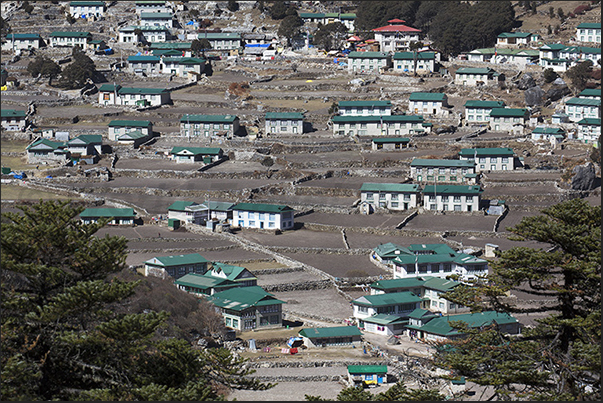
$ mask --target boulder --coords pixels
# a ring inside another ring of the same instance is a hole
[[[549,100],[552,102],[556,101],[571,93],[571,91],[568,87],[568,86],[564,84],[565,85],[555,85],[550,88],[546,93],[545,95],[545,99]]]
[[[538,86],[534,86],[529,88],[524,91],[525,100],[525,104],[529,106],[539,105],[543,105],[543,97],[545,94],[543,90]]]
[[[595,188],[596,173],[594,165],[592,162],[588,162],[588,163],[574,167],[572,171],[574,175],[571,180],[571,188],[574,190],[585,191],[593,189]]]
[[[522,90],[526,90],[535,86],[536,86],[536,83],[534,79],[530,73],[526,73],[521,76],[517,82],[517,87]]]

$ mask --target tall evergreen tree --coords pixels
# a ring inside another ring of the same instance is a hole
[[[533,328],[525,328],[520,337],[507,337],[494,328],[480,331],[465,330],[469,338],[440,349],[436,357],[437,364],[450,369],[476,383],[491,386],[497,397],[502,399],[557,400],[600,400],[601,342],[601,206],[591,206],[583,199],[572,199],[542,210],[542,215],[524,218],[518,225],[507,229],[516,235],[512,239],[538,242],[550,245],[548,250],[523,247],[515,247],[499,253],[492,265],[493,272],[486,281],[479,281],[473,286],[460,286],[445,296],[450,300],[471,307],[474,312],[491,309],[512,314],[534,313],[540,316]],[[544,298],[554,300],[554,304],[526,304],[508,296],[510,292],[520,292],[532,296],[535,300]]]
[[[3,212],[1,230],[1,309],[1,352],[2,376],[0,393],[3,400],[219,400],[218,387],[261,389],[272,386],[242,378],[250,372],[242,367],[242,360],[233,358],[228,350],[218,349],[202,351],[193,349],[190,343],[176,339],[162,339],[156,332],[166,326],[167,312],[148,310],[143,314],[121,312],[139,283],[122,281],[115,275],[125,268],[127,242],[125,238],[112,236],[98,237],[94,234],[108,221],[85,225],[76,217],[84,209],[65,202],[41,202],[30,207],[19,206],[21,213]]]

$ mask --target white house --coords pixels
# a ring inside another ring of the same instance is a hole
[[[173,29],[173,14],[170,12],[141,12],[140,17],[140,25],[143,26],[168,27],[166,28]]]
[[[385,183],[363,183],[360,189],[361,195],[361,207],[366,204],[368,213],[378,209],[385,209],[397,211],[409,210],[418,206],[420,199],[420,195],[421,189],[419,185],[415,184]]]
[[[434,72],[436,67],[436,58],[434,52],[395,52],[393,55],[393,70],[397,73],[403,73],[414,74],[415,72],[421,74]],[[415,61],[416,63],[416,69],[415,66]]]
[[[168,3],[164,0],[136,0],[135,3],[135,7],[136,13],[140,15],[141,13],[146,12],[154,12],[158,13],[165,12],[172,12],[171,8]]]
[[[200,224],[204,221],[208,219],[208,207],[204,204],[200,204],[195,202],[185,201],[174,201],[168,208],[168,219],[176,219],[186,223]]]
[[[451,183],[466,183],[468,184],[476,182],[476,174],[475,161],[471,160],[463,160],[459,159],[455,160],[443,159],[430,159],[414,158],[410,164],[410,177],[415,181],[421,183],[432,183],[436,182]]]
[[[187,254],[165,256],[155,257],[144,262],[144,276],[153,276],[167,278],[168,276],[177,280],[184,275],[192,273],[201,275],[207,273],[209,261],[199,254],[197,253],[193,253]]]
[[[467,100],[464,105],[465,109],[465,120],[468,125],[473,123],[480,124],[489,123],[490,117],[490,113],[493,108],[503,108],[505,105],[504,101],[491,101],[471,100]]]
[[[331,120],[334,136],[387,136],[418,135],[431,133],[432,124],[424,121],[423,116],[419,115],[362,116],[344,116],[334,115]]]
[[[409,104],[408,109],[410,113],[416,114],[440,116],[450,114],[450,105],[448,105],[448,99],[446,93],[428,92],[411,92],[409,99]]]
[[[515,169],[515,162],[516,156],[512,148],[505,147],[498,148],[464,148],[459,151],[459,159],[464,160],[473,161],[477,164],[475,166],[476,172],[491,171],[509,171]]]
[[[549,142],[559,140],[563,140],[566,136],[565,130],[561,128],[551,127],[537,126],[539,127],[534,128],[531,134],[531,139],[537,141],[544,141]]]
[[[73,18],[88,18],[91,16],[98,18],[103,17],[106,10],[106,4],[102,1],[73,1],[69,3],[69,12]]]
[[[85,224],[95,223],[102,218],[110,220],[108,225],[134,225],[136,213],[132,208],[113,208],[99,207],[97,208],[87,208],[79,214],[80,220]]]
[[[34,142],[26,147],[27,155],[27,162],[30,164],[37,164],[41,163],[46,164],[51,163],[66,164],[70,159],[70,152],[66,149],[66,145],[64,142],[54,141],[44,138],[42,138]]]
[[[160,58],[156,56],[146,55],[141,55],[139,56],[133,55],[127,57],[128,70],[130,73],[135,74],[141,76],[153,76],[157,75],[161,73],[161,69]]]
[[[586,98],[572,97],[565,102],[565,112],[569,117],[570,121],[577,122],[585,118],[600,118],[601,116],[600,112],[601,104],[601,99],[590,99]]]
[[[576,28],[576,40],[583,42],[601,43],[601,23],[580,23]]]
[[[172,75],[179,77],[190,77],[189,74],[194,74],[199,75],[205,71],[207,64],[207,60],[203,58],[187,57],[163,57],[160,64],[162,73]]]
[[[303,123],[304,115],[302,112],[267,112],[265,115],[265,134],[302,134],[304,131]]]
[[[504,78],[501,74],[490,68],[476,68],[462,67],[457,69],[455,73],[454,83],[457,85],[467,86],[490,85],[495,85]]]
[[[231,207],[233,212],[232,219],[232,226],[242,228],[264,229],[275,230],[286,230],[294,228],[294,209],[285,205],[281,205],[257,203],[237,203]]]
[[[392,260],[393,270],[393,278],[423,278],[426,276],[430,276],[442,278],[455,274],[460,276],[461,281],[465,281],[488,275],[488,261],[465,253],[455,251],[446,244],[413,244],[408,247],[410,253],[403,253]]]
[[[26,111],[17,110],[11,109],[1,109],[1,126],[4,130],[9,131],[24,131],[28,123],[27,115]]]
[[[223,51],[219,53],[226,55],[232,55],[237,54],[242,45],[242,38],[240,33],[234,32],[225,32],[223,33],[199,33],[197,39],[201,40],[203,39],[207,39],[211,46],[211,51]]]
[[[92,35],[90,32],[72,31],[54,31],[49,35],[50,43],[50,47],[67,47],[80,46],[81,49],[86,49],[88,41],[92,39]]]
[[[117,138],[122,135],[132,132],[137,131],[141,132],[144,136],[152,136],[153,132],[153,125],[151,121],[143,120],[112,120],[108,125],[108,139],[113,141],[117,141]]]
[[[386,52],[382,52],[366,51],[368,52],[353,51],[348,54],[348,73],[379,73],[384,69],[392,67],[391,55]]]
[[[240,130],[240,119],[234,115],[194,115],[184,114],[180,120],[180,134],[185,137],[204,138],[209,139],[221,136],[230,139]]]
[[[589,99],[601,99],[601,89],[591,89],[587,88],[582,91],[578,94],[578,98]]]
[[[490,113],[490,130],[497,131],[506,131],[515,134],[523,134],[526,127],[529,121],[529,111],[525,108],[493,108]]]
[[[342,116],[391,116],[391,101],[387,100],[354,100],[352,101],[338,101],[338,114]]]
[[[577,139],[582,142],[596,146],[599,140],[601,133],[601,118],[584,118],[577,122],[578,127],[577,134]]]
[[[39,33],[10,33],[5,36],[6,41],[2,45],[2,49],[7,50],[18,51],[23,50],[38,49],[43,46],[43,41]]]
[[[119,29],[119,42],[124,43],[131,43],[136,44],[140,42],[147,43],[165,42],[172,37],[167,27],[161,26],[127,26]]]
[[[388,21],[389,25],[376,28],[371,30],[374,34],[375,39],[379,44],[379,48],[381,52],[397,52],[409,50],[411,43],[419,41],[421,30],[404,25],[405,20],[393,19]]]
[[[393,323],[392,319],[406,319],[415,309],[420,308],[423,302],[422,298],[409,291],[375,295],[365,295],[355,299],[351,303],[353,307],[353,316],[358,322],[358,327],[363,330],[372,333],[399,330],[398,335],[402,330],[402,326],[396,329],[392,326],[391,328],[384,323],[375,323],[375,316],[389,324]]]
[[[467,212],[478,211],[480,207],[482,188],[478,185],[459,185],[438,184],[434,185],[425,185],[422,192],[423,198],[423,207],[425,210],[438,211],[444,211]]]
[[[145,88],[123,87],[120,85],[104,84],[99,87],[99,105],[117,105],[137,107],[152,106],[158,106],[167,104],[171,102],[170,90],[157,88]]]
[[[599,47],[568,46],[560,50],[559,55],[560,59],[570,60],[572,65],[574,65],[582,61],[591,60],[593,64],[593,67],[597,65],[601,58],[601,48]]]
[[[379,150],[383,150],[390,151],[397,150],[408,149],[410,145],[410,138],[406,137],[390,137],[388,138],[373,138],[371,141],[371,149],[375,151]]]
[[[540,35],[527,32],[505,32],[498,34],[496,46],[518,46],[520,45],[527,46],[535,42],[537,42],[541,39]]]
[[[177,146],[172,148],[169,154],[170,158],[179,163],[192,163],[200,161],[207,165],[218,161],[223,158],[223,151],[221,148],[213,147],[199,147]]]

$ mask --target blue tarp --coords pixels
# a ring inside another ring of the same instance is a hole
[[[190,21],[185,24],[187,25],[193,25],[196,23],[194,21]]]
[[[245,47],[250,47],[248,48],[256,47],[267,48],[271,45],[269,44],[246,44]]]
[[[143,53],[139,52],[135,55],[137,56],[141,56],[142,54]]]

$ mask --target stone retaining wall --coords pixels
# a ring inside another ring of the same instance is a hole
[[[310,281],[294,283],[277,284],[267,285],[262,286],[263,289],[268,292],[285,292],[292,291],[311,290],[328,289],[333,288],[333,284],[331,280],[319,280],[317,281]]]

